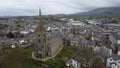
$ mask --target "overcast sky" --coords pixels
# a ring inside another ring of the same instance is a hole
[[[63,14],[68,14],[87,11],[97,8],[104,7],[112,7],[119,6],[120,2],[120,0],[0,0],[0,15],[3,15],[1,16],[6,15],[38,15],[38,9],[41,8],[42,12],[42,14],[61,14],[65,13]]]

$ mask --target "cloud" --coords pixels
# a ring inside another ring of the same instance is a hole
[[[62,13],[69,14],[78,12],[82,12],[91,10],[97,8],[104,7],[108,7],[119,6],[120,0],[0,0],[0,15],[37,15],[38,13],[38,9],[41,8],[42,10],[42,14],[64,14]]]

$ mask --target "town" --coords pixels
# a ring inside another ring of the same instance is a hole
[[[16,68],[15,65],[17,66],[15,61],[16,61],[20,62],[17,64],[20,64],[25,61],[25,65],[27,66],[32,65],[28,68],[51,68],[79,68],[120,68],[120,27],[119,18],[103,18],[105,17],[99,18],[87,18],[81,19],[77,18],[65,17],[57,15],[58,16],[50,15],[46,16],[42,15],[39,9],[39,16],[35,16],[7,17],[0,18],[0,55],[1,59],[0,60],[0,64],[1,68]],[[20,57],[17,58],[17,54],[19,56],[25,55],[26,54],[27,56],[28,58]],[[18,65],[20,68],[26,68],[28,67],[21,67]],[[25,51],[27,53],[22,54],[25,52],[21,52],[21,51]],[[7,59],[8,63],[4,61]],[[20,60],[23,58],[25,60]],[[14,63],[11,62],[14,61]]]

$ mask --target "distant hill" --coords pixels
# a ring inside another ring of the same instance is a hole
[[[100,8],[96,9],[86,12],[79,13],[73,14],[70,15],[73,16],[120,16],[120,7],[108,7],[104,8]]]
[[[82,17],[87,16],[120,16],[120,7],[106,7],[102,8],[98,8],[87,12],[83,12],[72,14],[59,14],[47,15],[43,15],[43,17],[48,18],[53,17],[57,18],[68,17],[74,17],[78,16],[76,17],[80,16],[84,16]],[[0,18],[5,18],[16,17],[20,17],[18,16],[0,16]],[[33,17],[31,16],[20,16],[23,17]],[[36,18],[38,17],[36,16],[32,16]]]

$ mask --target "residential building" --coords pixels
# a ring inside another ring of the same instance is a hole
[[[68,59],[70,60],[67,60],[65,64],[66,64],[67,68],[80,68],[80,64],[77,60],[73,59]]]
[[[115,54],[113,55],[108,58],[107,57],[106,66],[108,68],[120,68],[120,55]]]

